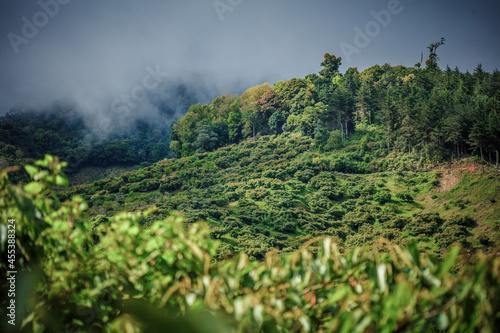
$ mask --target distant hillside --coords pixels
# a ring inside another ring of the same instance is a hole
[[[158,113],[142,114],[139,110],[131,109],[126,112],[110,108],[95,115],[90,115],[79,109],[78,105],[71,105],[56,101],[52,106],[35,109],[24,107],[17,107],[10,110],[4,116],[0,116],[0,161],[9,165],[23,165],[44,157],[45,154],[55,155],[68,162],[68,166],[65,170],[70,176],[84,168],[91,167],[105,168],[110,167],[120,167],[145,166],[164,158],[174,156],[169,147],[172,124],[185,113],[189,106],[198,102],[200,96],[206,88],[200,87],[200,92],[193,91],[195,87],[190,87],[180,80],[163,87],[162,95],[154,101]],[[26,182],[29,178],[25,171],[11,174],[11,180]],[[78,182],[89,177],[79,175],[73,181]]]
[[[299,248],[307,241],[321,235],[335,236],[347,246],[362,246],[376,242],[381,238],[387,238],[400,245],[416,239],[423,248],[438,255],[456,241],[472,250],[490,248],[498,242],[500,187],[500,173],[495,169],[466,160],[457,162],[451,167],[444,165],[438,169],[420,162],[417,154],[387,152],[379,147],[384,131],[372,125],[368,130],[358,130],[352,138],[325,152],[320,152],[311,138],[291,133],[264,137],[221,148],[213,152],[198,154],[184,158],[165,160],[143,169],[123,174],[120,178],[114,178],[72,188],[64,197],[79,194],[88,200],[93,220],[100,223],[119,211],[154,209],[154,214],[140,223],[148,226],[152,220],[166,217],[172,209],[184,212],[187,224],[202,220],[209,222],[213,237],[224,241],[220,252],[244,251],[260,259],[272,248],[289,251]]]
[[[438,68],[431,53],[427,68],[383,65],[375,65],[361,72],[351,67],[343,74],[338,71],[342,58],[326,53],[319,74],[311,74],[302,79],[296,78],[271,85],[267,83],[249,88],[241,96],[225,95],[215,99],[211,104],[191,106],[186,114],[173,126],[170,148],[180,156],[188,156],[209,151],[261,135],[276,135],[286,132],[295,132],[311,138],[319,149],[328,149],[370,125],[379,125],[384,131],[378,146],[389,151],[415,153],[423,160],[433,163],[440,163],[472,154],[497,165],[500,160],[500,72],[486,73],[479,64],[473,74],[448,67],[443,71]]]

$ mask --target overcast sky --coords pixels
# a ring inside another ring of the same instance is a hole
[[[445,36],[446,44],[438,49],[440,67],[449,66],[471,71],[480,63],[489,73],[498,67],[500,58],[500,0],[463,1],[427,0],[361,0],[357,1],[337,0],[177,0],[40,0],[1,0],[0,8],[0,115],[19,104],[42,105],[58,100],[76,102],[83,112],[97,113],[107,109],[114,101],[134,92],[139,96],[145,85],[148,91],[156,89],[156,83],[172,82],[183,76],[188,83],[204,91],[205,102],[219,94],[240,92],[253,85],[317,73],[325,51],[343,57],[342,73],[350,66],[361,70],[377,64],[412,66],[419,61],[421,52],[427,57],[429,44]]]

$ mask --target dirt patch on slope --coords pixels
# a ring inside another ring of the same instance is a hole
[[[437,170],[441,172],[439,187],[438,186],[437,192],[446,192],[450,190],[456,186],[459,182],[464,173],[472,174],[484,170],[484,166],[472,163],[454,163],[452,164],[445,165],[433,170]]]
[[[439,186],[437,191],[440,192],[446,192],[450,190],[456,186],[459,183],[460,179],[459,177],[455,176],[452,172],[448,171],[443,173],[441,177]]]

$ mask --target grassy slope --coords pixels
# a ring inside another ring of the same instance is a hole
[[[76,173],[69,175],[70,182],[72,186],[92,183],[98,181],[102,179],[120,177],[124,173],[137,168],[135,167],[114,166],[112,167],[87,167],[83,168]]]
[[[493,239],[499,240],[500,234],[500,171],[491,167],[471,163],[470,161],[465,160],[460,163],[456,163],[450,166],[447,166],[438,171],[441,181],[441,188],[429,193],[421,193],[420,199],[425,207],[424,211],[435,211],[440,213],[445,219],[455,215],[467,215],[475,219],[478,225],[473,229],[473,234],[478,235],[489,235]],[[476,239],[475,246],[480,246]]]
[[[479,241],[478,235],[487,235],[491,245],[497,243],[500,208],[500,180],[498,171],[468,162],[426,171],[412,171],[425,167],[413,156],[392,153],[388,155],[376,148],[370,149],[366,144],[373,134],[368,132],[363,139],[355,138],[346,143],[343,148],[323,153],[317,152],[311,139],[291,134],[279,137],[265,137],[256,142],[248,141],[212,152],[175,160],[164,160],[150,167],[124,174],[119,178],[97,181],[92,184],[72,188],[71,193],[84,194],[91,204],[91,215],[110,215],[119,211],[142,210],[152,206],[157,210],[153,216],[164,216],[172,209],[184,211],[188,221],[206,220],[214,231],[213,236],[225,240],[227,250],[245,250],[259,258],[273,246],[286,251],[300,247],[305,241],[320,235],[336,235],[348,245],[374,244],[380,237],[387,237],[400,244],[414,238],[425,248],[438,254],[443,243],[437,243],[433,233],[417,234],[407,226],[395,227],[398,217],[406,218],[405,224],[420,223],[413,214],[438,212],[446,221],[456,216],[469,216],[476,220],[477,227],[469,229],[468,242],[479,248],[485,247]],[[378,193],[391,193],[390,202],[381,204],[376,200]],[[400,193],[408,194],[414,200],[402,200]],[[335,180],[320,178],[326,175],[335,175]],[[320,185],[313,183],[319,178]]]

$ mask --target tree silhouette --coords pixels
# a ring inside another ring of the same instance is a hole
[[[426,64],[427,68],[432,69],[436,69],[438,68],[437,64],[437,60],[439,60],[439,57],[438,57],[436,52],[438,47],[444,44],[445,40],[446,39],[442,37],[440,41],[432,43],[426,48],[428,48],[430,52],[429,57],[426,61]]]

